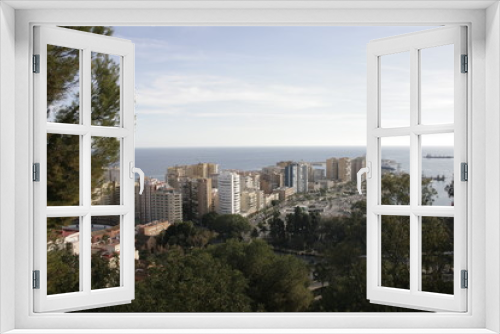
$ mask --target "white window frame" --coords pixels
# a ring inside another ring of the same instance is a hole
[[[500,159],[499,113],[500,105],[500,15],[497,1],[478,2],[470,1],[435,1],[431,2],[399,1],[395,4],[382,1],[358,2],[284,2],[223,4],[215,1],[203,3],[204,11],[199,3],[157,2],[84,2],[26,2],[8,1],[0,4],[0,68],[2,72],[0,79],[1,110],[0,117],[0,246],[0,332],[36,333],[38,329],[53,329],[49,332],[76,332],[75,328],[92,329],[93,333],[104,333],[112,330],[127,329],[127,333],[143,333],[148,329],[156,329],[160,332],[199,332],[249,332],[282,332],[285,328],[292,332],[340,332],[346,328],[351,333],[391,332],[395,333],[414,332],[417,327],[421,333],[485,333],[500,332],[500,260],[500,231],[498,224],[500,217],[500,178],[498,171]],[[468,232],[471,239],[468,248],[469,287],[468,292],[469,307],[467,313],[404,314],[311,314],[303,313],[283,314],[34,314],[30,284],[32,263],[29,256],[32,243],[31,163],[32,149],[32,114],[30,62],[32,39],[32,27],[37,24],[110,25],[271,25],[418,25],[463,24],[469,26],[469,50],[471,74],[468,79],[469,129],[470,174],[468,215],[471,223]],[[122,6],[145,9],[143,10],[119,8]],[[95,9],[97,6],[114,9],[110,10]],[[16,191],[14,200],[11,191],[15,187]]]
[[[33,74],[34,94],[34,162],[39,164],[40,173],[39,182],[33,183],[34,219],[33,229],[34,233],[34,270],[39,270],[39,289],[34,290],[34,312],[67,311],[85,309],[98,305],[106,306],[129,303],[134,299],[135,284],[134,275],[135,267],[134,252],[135,248],[134,219],[134,181],[132,169],[134,165],[135,154],[134,139],[134,66],[134,46],[130,41],[57,27],[38,26],[34,28],[34,53],[39,55],[39,73]],[[47,121],[47,45],[56,45],[79,50],[80,91],[80,124],[66,124]],[[47,220],[51,217],[80,217],[79,254],[79,292],[47,295]],[[47,137],[48,133],[53,134],[76,135],[80,137],[79,150],[80,154],[79,171],[79,205],[71,206],[47,206]],[[91,249],[90,244],[92,216],[118,216],[120,221],[120,286],[110,288],[91,290]],[[120,60],[120,127],[92,126],[91,113],[91,65],[92,51],[117,56]],[[91,205],[91,156],[92,137],[103,137],[114,138],[120,141],[120,205]]]
[[[451,311],[464,312],[467,308],[467,290],[461,287],[461,270],[467,270],[467,240],[466,233],[467,203],[466,199],[468,182],[461,182],[460,163],[467,163],[467,129],[466,125],[467,105],[467,73],[461,73],[461,55],[467,55],[466,30],[465,26],[449,26],[371,41],[367,47],[368,87],[367,106],[368,110],[367,125],[368,138],[367,151],[367,164],[371,169],[371,176],[367,180],[367,297],[372,303],[408,307],[424,310]],[[453,60],[454,78],[454,122],[450,124],[422,124],[420,96],[421,88],[421,49],[453,44]],[[453,217],[454,273],[454,292],[450,295],[422,291],[421,280],[422,247],[421,220],[423,216],[436,217]],[[422,158],[421,145],[421,135],[454,133],[454,206],[421,206],[421,189],[422,179],[421,162]],[[409,107],[409,127],[382,127],[381,93],[382,61],[384,56],[407,51],[409,58],[408,66],[410,85]],[[382,218],[385,215],[407,216],[409,220],[409,268],[409,290],[383,286],[381,281],[382,273],[381,263]],[[381,138],[406,136],[410,142],[409,150],[410,162],[410,203],[406,205],[382,205],[381,168]]]

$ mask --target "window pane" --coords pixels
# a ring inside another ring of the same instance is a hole
[[[80,160],[80,137],[76,135],[47,134],[47,206],[74,206],[80,204],[80,196],[79,192],[80,186],[79,168]]]
[[[80,263],[79,259],[80,253],[79,230],[79,225],[80,221],[79,217],[65,217],[61,218],[47,218],[47,294],[49,295],[80,291],[79,281],[79,269]]]
[[[396,127],[404,127],[410,125],[410,55],[408,51],[403,53],[381,56],[380,59],[381,66],[380,75],[380,98],[381,114],[380,126],[385,128]]]
[[[120,205],[121,201],[120,180],[121,180],[120,167],[120,139],[109,137],[92,137],[92,159],[91,157],[92,178],[91,182],[92,186],[92,205]]]
[[[57,46],[47,45],[47,121],[61,123],[80,124],[80,115],[79,110],[80,104],[79,100],[80,96],[80,50]]]
[[[120,287],[120,225],[121,216],[95,216],[91,218],[92,229],[91,248],[92,257],[91,262],[91,283],[92,289],[99,289],[115,287]]]
[[[422,169],[421,199],[422,205],[447,206],[453,205],[454,187],[454,133],[449,133],[445,134],[421,135],[421,142],[422,159],[421,163]]]
[[[91,120],[91,125],[102,126],[120,126],[120,113],[121,101],[120,97],[121,83],[121,57],[107,54],[92,52],[92,100],[91,107],[92,111]]]
[[[451,217],[422,217],[422,290],[424,291],[448,294],[453,294],[454,253],[454,219]]]
[[[380,164],[381,168],[381,203],[384,205],[410,205],[410,176],[409,172],[410,150],[410,140],[409,136],[403,136],[401,137],[385,137],[380,139],[381,153],[381,160]]]
[[[381,222],[382,226],[381,229],[382,247],[381,252],[382,286],[404,289],[410,289],[410,280],[409,276],[410,268],[410,218],[407,216],[381,216]]]
[[[421,74],[421,124],[433,124],[454,123],[454,118],[454,44],[430,48],[420,50]]]

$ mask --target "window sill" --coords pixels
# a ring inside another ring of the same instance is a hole
[[[28,330],[14,330],[6,332],[5,334],[65,334],[69,333],[80,334],[231,334],[235,333],[250,334],[280,334],[284,333],[295,334],[369,334],[377,334],[381,333],[388,334],[487,334],[496,332],[485,329],[393,329],[209,329],[205,330],[195,329],[172,329],[140,330],[136,329],[126,330],[82,330],[78,329],[50,330],[37,330],[32,329]]]

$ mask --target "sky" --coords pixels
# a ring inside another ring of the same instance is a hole
[[[275,27],[227,27],[116,27],[114,36],[131,40],[136,46],[136,112],[137,116],[136,147],[180,147],[273,146],[366,146],[366,45],[371,40],[429,29],[433,27]],[[388,68],[394,76],[393,84],[403,90],[410,69],[396,60]],[[442,63],[438,61],[427,72],[439,76]]]

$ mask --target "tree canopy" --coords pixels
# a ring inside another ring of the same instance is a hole
[[[235,214],[226,214],[222,215],[218,215],[214,220],[207,221],[207,227],[211,230],[219,233],[220,237],[224,240],[232,238],[242,238],[244,234],[251,231],[251,226],[247,218],[242,217],[241,215]]]

